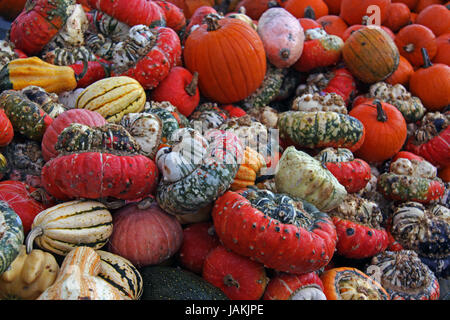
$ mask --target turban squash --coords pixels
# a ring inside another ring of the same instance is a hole
[[[262,263],[266,266],[279,271],[299,274],[314,271],[326,265],[332,258],[336,244],[336,230],[328,215],[320,211],[316,207],[305,201],[289,197],[283,194],[276,194],[266,190],[254,188],[249,188],[237,192],[229,191],[217,199],[213,207],[212,216],[216,233],[224,246],[237,253]]]

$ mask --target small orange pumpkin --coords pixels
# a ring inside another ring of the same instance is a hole
[[[408,87],[409,85],[409,80],[411,76],[414,72],[414,68],[413,67],[407,59],[400,55],[399,65],[395,72],[389,77],[384,81],[392,85],[399,84],[404,85],[402,86]]]
[[[323,0],[278,0],[282,7],[288,11],[293,15],[298,18],[305,17],[305,9],[307,13],[311,9],[313,10],[315,19],[317,19],[321,17],[329,14],[328,7]]]
[[[351,73],[361,81],[369,84],[382,81],[391,75],[397,69],[399,62],[399,52],[394,42],[390,36],[378,26],[371,25],[360,29],[351,34],[345,42],[342,52],[343,59]]]
[[[342,18],[336,15],[327,15],[321,17],[317,19],[317,22],[319,22],[324,30],[329,34],[338,36],[343,39],[343,35],[349,26],[348,25]]]
[[[428,111],[440,111],[450,104],[450,66],[440,63],[432,64],[428,56],[426,48],[422,50],[424,65],[413,73],[410,78],[410,91],[414,96],[418,96]]]
[[[446,33],[436,38],[437,49],[437,53],[433,59],[433,63],[440,63],[448,65],[450,65],[450,33]]]
[[[389,28],[394,32],[398,31],[409,23],[411,19],[411,12],[407,5],[403,3],[391,3],[388,11],[387,18],[383,24],[385,26]]]
[[[364,141],[361,147],[355,152],[355,156],[364,160],[370,163],[379,163],[391,158],[400,151],[407,137],[407,127],[406,122],[402,114],[395,106],[375,99],[371,99],[355,106],[349,113],[349,115],[358,119],[363,123],[366,133]]]
[[[391,0],[342,0],[341,5],[340,15],[349,25],[362,24],[364,16],[369,16],[373,13],[368,11],[369,6],[376,6],[379,8],[381,24],[386,20],[389,6]]]
[[[416,7],[414,9],[415,12],[418,13],[422,12],[423,10],[432,5],[437,4],[442,4],[442,0],[418,0]]]
[[[418,24],[410,24],[400,29],[396,36],[395,43],[397,45],[400,55],[404,56],[415,68],[420,67],[423,63],[421,49],[425,47],[431,60],[436,55],[437,49],[436,38],[432,31],[428,27]]]
[[[329,14],[334,15],[340,15],[341,5],[342,0],[324,0],[324,1],[327,5],[329,10]]]
[[[413,11],[417,5],[418,1],[419,0],[392,0],[392,3],[402,3],[406,4],[411,11]]]
[[[261,169],[266,166],[265,161],[261,154],[249,147],[246,147],[242,164],[241,164],[233,182],[231,186],[231,190],[234,191],[242,189],[255,184],[256,177]]]
[[[446,6],[439,4],[434,4],[427,7],[418,14],[416,21],[417,24],[423,25],[429,28],[434,34],[437,37],[443,34],[450,32],[450,10]]]

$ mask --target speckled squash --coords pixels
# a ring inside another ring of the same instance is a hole
[[[59,270],[59,266],[54,256],[50,253],[37,249],[33,249],[28,255],[23,244],[19,254],[7,270],[0,275],[0,298],[6,300],[35,300],[44,291],[55,282]]]
[[[167,179],[169,173],[163,174],[163,177],[158,186],[156,198],[161,207],[167,212],[180,215],[194,213],[210,204],[226,191],[230,186],[239,168],[244,151],[243,147],[239,139],[234,133],[214,129],[207,132],[204,137],[208,144],[203,151],[203,156],[191,158],[191,163],[181,162],[181,166],[171,168],[172,171],[176,170],[181,172],[175,177]],[[159,162],[157,154],[157,162],[160,169],[163,162]],[[161,148],[160,153],[166,152]]]
[[[60,203],[41,212],[35,217],[31,230],[28,234],[25,243],[28,254],[32,251],[34,241],[41,248],[59,255],[66,255],[73,249],[80,246],[87,246],[98,250],[106,244],[112,232],[112,216],[106,206],[99,202],[87,200],[76,200]]]
[[[0,274],[7,270],[10,265],[19,254],[22,245],[24,240],[24,233],[22,223],[19,217],[13,209],[4,201],[0,201]]]
[[[323,284],[317,272],[304,273],[306,274],[296,275],[285,273],[280,273],[273,277],[268,284],[262,300],[326,300],[326,296],[323,292]]]
[[[228,191],[215,202],[212,213],[215,230],[223,245],[237,253],[250,258],[278,271],[301,274],[317,270],[329,263],[334,253],[336,242],[336,230],[329,216],[306,201],[252,187],[237,192]]]
[[[100,258],[100,271],[98,275],[100,277],[116,288],[128,299],[139,300],[143,292],[143,280],[137,268],[128,260],[120,256],[104,250],[98,250],[96,251]]]
[[[12,140],[14,136],[14,130],[11,122],[6,114],[4,109],[0,109],[0,147],[3,147],[8,145]]]
[[[101,259],[94,249],[86,246],[81,246],[69,251],[62,264],[56,281],[39,296],[36,300],[127,300],[117,289],[98,276],[101,269]]]
[[[264,12],[258,20],[257,31],[264,45],[268,61],[278,68],[287,68],[293,65],[300,57],[302,55],[305,36],[301,25],[297,18],[295,17],[288,11],[283,8],[270,8]]]
[[[98,112],[101,115],[109,122],[116,123],[120,121],[124,114],[135,112],[140,112],[144,109],[144,105],[146,100],[146,95],[142,86],[135,80],[126,76],[113,77],[102,79],[88,86],[77,98],[76,107]]]
[[[42,137],[46,130],[51,124],[53,120],[44,110],[42,110],[38,104],[28,99],[24,94],[19,91],[13,90],[5,90],[0,95],[0,104],[13,126],[13,130],[32,140],[41,141]]]
[[[278,192],[287,194],[293,197],[303,199],[313,204],[321,211],[327,212],[338,206],[344,199],[347,194],[345,187],[340,184],[333,174],[322,166],[321,162],[315,159],[304,152],[296,150],[292,145],[284,151],[279,161],[275,178],[276,187]]]
[[[280,114],[278,118],[278,128],[280,131],[280,138],[286,139],[296,146],[306,148],[320,148],[329,147],[350,149],[352,152],[358,149],[362,145],[365,135],[364,125],[357,119],[349,115],[330,111],[316,111],[312,112],[296,111],[287,111]]]

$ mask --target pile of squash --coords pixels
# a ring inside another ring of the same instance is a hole
[[[449,299],[450,231],[450,3],[442,0],[112,0],[30,0],[1,2],[0,15],[11,22],[6,38],[0,41],[0,299],[51,300],[424,300]]]

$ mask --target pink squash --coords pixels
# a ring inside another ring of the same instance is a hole
[[[286,10],[278,7],[274,7],[267,10],[263,13],[258,21],[257,31],[263,43],[269,62],[278,68],[288,68],[294,64],[300,57],[302,53],[305,38],[303,29],[298,19]]]

